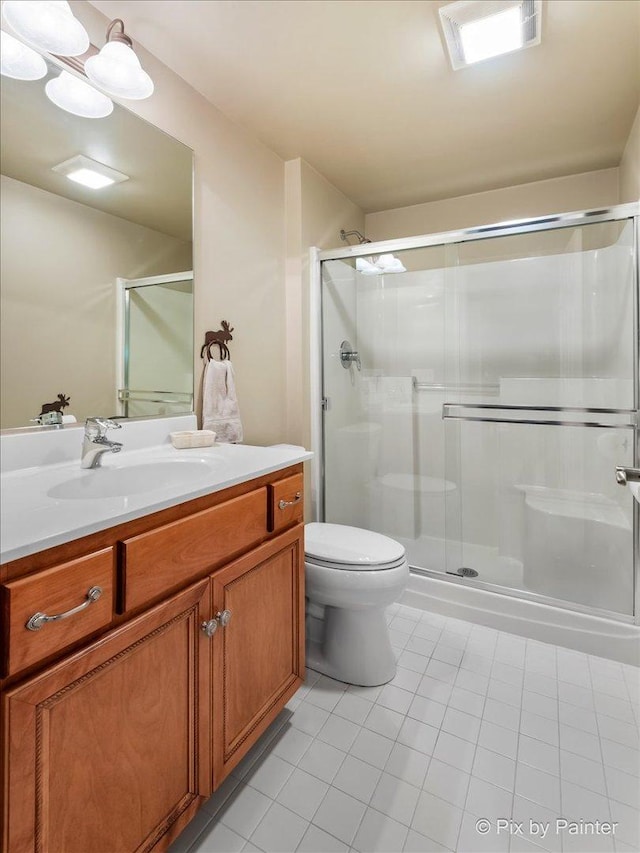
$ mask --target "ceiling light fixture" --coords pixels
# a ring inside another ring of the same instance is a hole
[[[132,41],[125,33],[123,20],[115,19],[109,26],[107,33],[107,42],[98,54],[87,59],[84,66],[87,77],[96,85],[113,96],[129,99],[143,99],[148,97],[154,92],[154,84],[150,77],[142,68],[139,60],[132,48]]]
[[[52,171],[63,175],[70,180],[92,189],[101,189],[111,185],[129,180],[129,176],[83,155],[77,155],[53,167]]]
[[[453,69],[456,70],[494,57],[539,44],[541,39],[541,18],[542,0],[459,0],[439,8],[440,18]]]
[[[111,114],[114,107],[113,103],[108,97],[91,86],[68,72],[62,71],[59,76],[48,81],[45,87],[45,92],[50,101],[62,109],[76,116],[87,118],[102,118]]]
[[[477,21],[473,21],[460,27],[460,37],[466,63],[470,64],[522,48],[523,42],[521,11],[517,5],[503,11]]]
[[[3,30],[0,35],[0,73],[4,76],[19,80],[33,81],[43,78],[47,72],[47,65],[42,56]]]
[[[79,56],[88,50],[90,43],[89,37],[84,27],[74,16],[67,0],[5,0],[2,11],[3,16],[12,29],[27,42],[43,51],[62,56]]]

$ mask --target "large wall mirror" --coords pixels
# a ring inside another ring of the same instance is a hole
[[[1,428],[25,427],[40,414],[43,404],[55,403],[64,394],[63,414],[80,420],[93,415],[127,417],[169,414],[193,410],[192,150],[119,105],[106,118],[92,119],[75,116],[55,106],[45,95],[44,80],[28,82],[2,77],[0,228],[1,398]],[[66,173],[92,164],[73,160],[80,155],[125,176],[106,186],[92,188],[69,178]],[[51,65],[47,79],[59,75],[60,69]]]

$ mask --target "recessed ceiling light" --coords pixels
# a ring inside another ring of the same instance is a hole
[[[494,57],[539,44],[541,39],[541,0],[459,0],[438,9],[452,65],[455,70]]]
[[[93,189],[99,189],[110,185],[114,183],[113,179],[90,169],[82,168],[66,174],[68,179]]]
[[[53,167],[52,171],[62,174],[70,180],[92,189],[99,189],[128,180],[129,176],[91,159],[83,155],[78,155]]]

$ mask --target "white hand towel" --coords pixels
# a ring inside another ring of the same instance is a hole
[[[243,431],[236,393],[233,367],[229,360],[217,361],[212,359],[206,363],[203,387],[203,429],[208,429],[216,432],[217,441],[223,443],[240,443],[243,439]]]

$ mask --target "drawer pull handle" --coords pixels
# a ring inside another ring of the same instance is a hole
[[[216,631],[218,627],[218,622],[216,618],[215,618],[205,621],[201,625],[201,629],[208,638],[211,638]]]
[[[290,501],[282,500],[279,501],[278,506],[280,510],[283,510],[290,506],[294,505],[298,503],[302,500],[302,495],[300,491],[295,494],[294,499]]]
[[[48,615],[38,612],[31,616],[26,624],[26,628],[31,631],[38,631],[47,623],[68,618],[75,614],[84,610],[94,602],[98,600],[102,594],[103,590],[97,586],[93,586],[87,592],[85,601],[73,608],[60,614],[54,615]]]
[[[230,621],[232,616],[232,612],[226,609],[221,612],[217,612],[216,618],[221,628],[222,627],[226,627]]]

